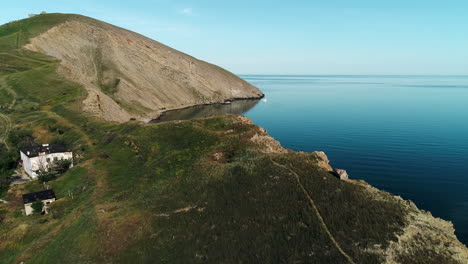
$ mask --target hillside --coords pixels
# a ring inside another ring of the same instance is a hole
[[[84,107],[86,111],[110,121],[127,121],[132,117],[142,117],[153,118],[158,116],[161,111],[180,108],[198,104],[217,103],[236,98],[259,98],[263,96],[260,90],[227,71],[214,65],[199,60],[138,34],[103,22],[79,15],[47,14],[16,22],[7,25],[9,35],[2,37],[13,39],[12,35],[17,34],[27,36],[16,46],[23,46],[27,49],[51,56],[61,61],[58,71],[63,76],[82,85],[86,88],[88,95],[84,102]],[[46,25],[39,30],[35,29],[40,24]]]
[[[93,92],[81,82],[74,82],[63,74],[64,62],[43,54],[22,48],[28,40],[64,22],[62,15],[44,15],[0,27],[0,198],[8,203],[0,202],[0,263],[289,263],[468,263],[468,249],[456,239],[452,224],[419,209],[411,202],[376,189],[361,181],[337,179],[330,171],[329,161],[323,152],[303,153],[285,149],[262,129],[243,116],[231,115],[185,121],[146,124],[134,121],[116,123],[93,117],[93,113],[83,111],[82,102]],[[49,215],[22,216],[21,194],[41,190],[45,187],[38,181],[7,187],[19,155],[18,149],[32,141],[43,143],[61,143],[72,149],[75,155],[75,167],[57,179],[45,183],[55,191],[59,200],[51,204]]]

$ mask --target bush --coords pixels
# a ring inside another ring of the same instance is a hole
[[[34,139],[32,135],[32,131],[31,130],[17,129],[16,130],[9,133],[9,140],[11,144],[12,145],[17,147],[18,149],[32,144],[34,143]]]
[[[7,172],[0,172],[0,195],[8,190],[10,184],[12,180],[11,179],[11,172],[9,171],[5,171]]]
[[[39,201],[32,203],[31,208],[32,206],[33,212],[37,212],[41,213],[42,211],[43,206],[43,202],[42,201]]]
[[[63,174],[67,172],[70,167],[72,163],[70,160],[66,160],[60,160],[56,161],[53,165],[54,168],[58,174]]]
[[[13,171],[16,166],[16,160],[18,155],[14,152],[8,152],[5,148],[1,148],[1,144],[0,147],[0,195],[8,189],[12,179],[11,175],[13,174]]]
[[[38,180],[42,182],[47,182],[55,179],[59,176],[55,174],[54,171],[50,170],[40,170],[38,174]]]
[[[69,160],[58,160],[53,163],[46,169],[44,168],[39,170],[39,174],[38,179],[43,182],[47,182],[53,180],[57,178],[61,175],[67,172],[71,165],[71,161]]]
[[[6,211],[4,210],[0,210],[0,224],[4,221],[6,213]]]

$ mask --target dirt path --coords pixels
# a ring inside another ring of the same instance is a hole
[[[295,178],[297,183],[307,198],[311,207],[316,215],[320,222],[322,227],[325,231],[334,245],[343,256],[347,259],[349,263],[354,264],[356,264],[355,263],[349,255],[345,252],[344,251],[337,242],[333,235],[330,232],[324,220],[315,204],[315,203],[308,191],[305,188],[302,183],[300,179],[300,176],[293,170],[290,167],[280,164],[272,159],[270,158],[273,164],[277,166],[286,170],[290,171]]]
[[[72,128],[77,131],[84,140],[89,147],[93,154],[95,154],[95,148],[91,139],[80,127],[74,124],[68,120],[57,114],[51,111],[39,111],[37,112],[42,112],[46,114],[50,117],[56,120],[64,125]]]
[[[1,123],[0,130],[0,143],[5,145],[6,149],[10,152],[10,148],[7,142],[8,136],[11,130],[12,126],[12,125],[11,121],[9,117],[5,115],[0,113],[0,125]]]
[[[0,113],[0,143],[5,145],[8,151],[10,150],[10,147],[7,142],[8,136],[9,134],[12,129],[12,124],[11,120],[7,115],[3,114]],[[13,94],[13,99],[9,106],[6,108],[10,109],[16,104],[16,100],[17,96],[16,92],[10,88],[7,84],[5,80],[5,78],[0,78],[0,86],[1,88],[7,90],[12,96]]]
[[[17,94],[16,93],[13,89],[11,89],[7,83],[6,84],[5,78],[0,78],[0,88],[7,90],[13,97],[13,99],[9,106],[6,108],[10,109],[13,108],[13,107],[16,103]]]
[[[4,86],[4,87],[9,93],[13,95],[13,99],[9,106],[8,105],[8,109],[12,109],[15,104],[16,104],[17,96],[16,92],[9,87],[8,86]]]

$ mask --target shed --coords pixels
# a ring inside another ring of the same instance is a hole
[[[41,201],[42,202],[44,206],[42,211],[43,213],[47,213],[47,204],[49,204],[55,201],[56,200],[56,196],[53,190],[51,189],[47,190],[36,192],[25,194],[22,195],[26,215],[28,215],[32,214],[34,210],[33,211],[32,204],[35,202]]]

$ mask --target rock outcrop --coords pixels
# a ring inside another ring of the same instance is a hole
[[[322,151],[316,151],[312,153],[316,158],[317,160],[317,164],[319,167],[328,171],[332,171],[332,167],[329,164],[329,160],[326,154]]]
[[[84,102],[84,110],[109,121],[128,121],[130,117],[141,117],[153,118],[158,116],[162,110],[177,109],[199,104],[220,103],[230,100],[245,98],[260,98],[264,95],[260,90],[229,72],[217,66],[204,62],[138,34],[106,23],[89,18],[70,14],[67,21],[51,28],[46,32],[35,37],[24,48],[49,55],[61,60],[61,67],[58,71],[64,76],[83,85],[88,90],[88,96]]]
[[[349,179],[349,176],[346,170],[340,169],[334,169],[335,176],[336,174],[338,178],[342,180],[346,180]]]
[[[361,180],[348,180],[347,183],[356,184],[364,187],[367,193],[374,199],[398,204],[405,210],[405,226],[402,231],[397,237],[397,241],[392,241],[388,247],[384,250],[378,245],[368,249],[368,251],[375,252],[384,257],[384,263],[392,264],[405,263],[417,263],[421,254],[425,255],[427,259],[433,259],[434,263],[437,259],[441,263],[453,263],[468,264],[468,248],[458,240],[455,234],[455,230],[451,222],[435,217],[429,212],[419,209],[413,202],[380,190]]]
[[[250,139],[250,141],[254,142],[257,146],[259,151],[263,152],[264,153],[287,153],[290,151],[289,150],[281,146],[279,142],[269,135],[268,135],[266,130],[262,127],[256,126],[256,132]],[[253,125],[253,121],[248,118],[243,116],[238,116],[237,119],[240,122],[245,124],[249,124]]]

